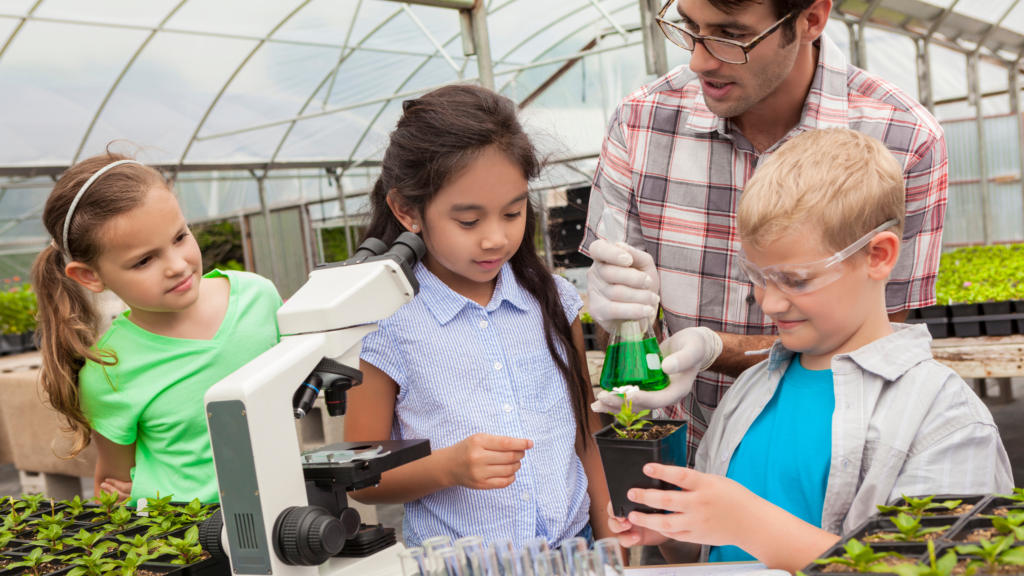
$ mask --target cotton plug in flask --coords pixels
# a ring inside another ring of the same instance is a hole
[[[655,391],[663,389],[669,385],[669,379],[662,370],[661,364],[663,359],[657,339],[650,320],[645,318],[638,320],[618,320],[613,324],[602,370],[600,384],[603,389],[609,391],[622,386],[636,386],[643,391]],[[598,231],[609,243],[615,243],[621,240],[621,228],[611,210],[606,208],[602,213]]]

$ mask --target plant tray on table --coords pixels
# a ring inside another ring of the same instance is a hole
[[[68,501],[44,503],[44,497],[24,495],[21,500],[10,498],[0,503],[5,512],[0,517],[0,576],[157,576],[181,571],[182,576],[218,576],[230,572],[227,560],[213,558],[198,542],[199,524],[211,516],[217,505],[202,505],[198,500],[187,503],[172,502],[171,496],[148,499],[143,509],[120,504],[118,495],[104,492],[89,503],[77,497]]]
[[[624,517],[631,511],[650,513],[658,511],[631,501],[627,498],[628,491],[633,488],[666,490],[679,489],[674,486],[649,477],[643,473],[643,466],[651,462],[675,466],[686,466],[687,458],[686,433],[687,422],[679,420],[660,419],[642,420],[650,411],[644,410],[637,413],[632,412],[632,402],[627,400],[623,403],[620,413],[616,415],[616,422],[593,434],[601,456],[613,508],[617,516]]]

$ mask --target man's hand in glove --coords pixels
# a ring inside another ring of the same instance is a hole
[[[593,318],[606,332],[611,332],[614,323],[619,320],[652,319],[657,311],[660,300],[659,295],[660,285],[658,272],[652,257],[648,254],[622,242],[611,244],[603,240],[596,240],[589,247],[590,254],[594,262],[588,272],[588,311]]]
[[[692,327],[680,331],[664,341],[660,345],[663,356],[662,370],[670,379],[670,385],[660,391],[650,391],[630,390],[624,398],[615,392],[601,391],[592,405],[592,409],[596,412],[618,413],[624,400],[632,400],[634,411],[645,409],[653,410],[676,404],[691,391],[697,373],[708,368],[722,352],[722,342],[720,337],[708,328],[702,327]]]

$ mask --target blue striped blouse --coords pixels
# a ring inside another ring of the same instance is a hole
[[[534,440],[534,447],[528,450],[514,483],[505,489],[479,490],[457,487],[445,489],[405,505],[404,538],[408,546],[416,546],[429,537],[446,534],[454,539],[470,535],[482,536],[486,542],[510,538],[519,546],[536,537],[545,537],[552,547],[580,532],[589,520],[589,499],[583,466],[575,451],[576,426],[566,383],[545,345],[542,314],[538,302],[520,285],[508,263],[501,268],[492,300],[484,307],[458,294],[420,264],[415,269],[421,292],[363,340],[361,358],[390,375],[401,388],[396,401],[392,439],[427,438],[433,451],[450,446],[478,432]],[[573,322],[583,304],[576,290],[567,280],[554,276],[566,316]]]

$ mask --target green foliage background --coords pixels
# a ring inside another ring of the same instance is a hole
[[[228,221],[197,224],[191,227],[203,256],[203,274],[207,273],[214,269],[244,271],[244,254],[241,233],[235,221]]]
[[[936,288],[938,304],[943,305],[962,303],[996,302],[1001,301],[1024,299],[1024,244],[1014,244],[960,248],[942,255],[940,261],[940,267]]]
[[[36,296],[28,283],[9,288],[0,293],[0,334],[21,334],[35,330],[37,309]],[[3,286],[10,286],[9,279]]]

